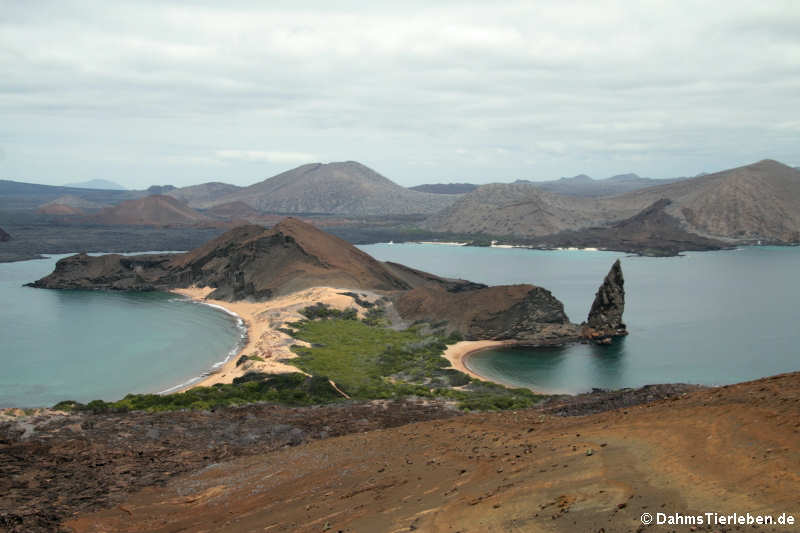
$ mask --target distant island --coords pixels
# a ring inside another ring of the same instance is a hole
[[[572,247],[610,250],[655,256],[671,256],[686,251],[716,250],[742,245],[797,245],[800,241],[800,170],[770,159],[752,164],[696,177],[655,180],[628,173],[597,181],[585,175],[542,182],[493,183],[479,186],[465,183],[431,184],[405,188],[356,161],[303,165],[244,188],[216,181],[181,188],[162,184],[138,191],[58,187],[0,180],[0,224],[16,237],[0,249],[0,261],[18,260],[80,249],[92,251],[128,251],[160,249],[188,249],[243,223],[272,226],[287,215],[298,216],[354,244],[394,241],[450,241],[479,245],[497,243],[547,249]]]

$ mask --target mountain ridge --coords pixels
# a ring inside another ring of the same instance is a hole
[[[358,162],[348,161],[344,162],[306,164],[284,172],[263,181],[197,206],[207,208],[220,204],[241,201],[262,212],[269,213],[292,214],[296,213],[349,215],[353,216],[384,215],[430,214],[452,203],[454,196],[418,192],[404,188]]]
[[[800,242],[800,171],[773,160],[763,160],[756,163],[701,176],[650,187],[611,197],[584,198],[551,193],[531,184],[495,184],[485,185],[463,196],[448,208],[426,219],[422,226],[428,230],[464,234],[481,234],[502,236],[537,237],[596,227],[607,227],[631,217],[662,199],[670,200],[664,212],[676,219],[680,230],[705,238],[741,243],[761,241],[789,244]]]

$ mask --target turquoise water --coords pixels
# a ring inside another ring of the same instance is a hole
[[[235,318],[219,310],[187,301],[165,293],[124,293],[89,291],[61,291],[37,289],[21,286],[51,272],[59,255],[50,259],[0,264],[0,407],[17,406],[22,407],[51,405],[65,399],[88,401],[95,399],[116,400],[130,392],[159,392],[201,375],[234,351],[241,339],[242,331]]]
[[[489,284],[531,283],[548,288],[564,303],[566,312],[574,323],[585,320],[595,293],[614,260],[621,258],[626,284],[626,308],[624,317],[631,335],[610,346],[578,345],[550,349],[486,351],[469,358],[468,365],[480,374],[499,381],[549,392],[579,392],[597,388],[634,387],[652,383],[683,382],[703,384],[727,384],[800,369],[800,248],[754,247],[730,251],[688,253],[683,257],[667,258],[628,257],[623,253],[595,251],[545,251],[410,244],[379,244],[360,247],[378,259],[395,261],[444,276],[459,277]]]

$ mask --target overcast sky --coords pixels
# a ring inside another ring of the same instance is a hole
[[[800,1],[533,2],[401,2],[390,8],[376,2],[350,3],[253,2],[83,1],[0,0],[0,178],[56,184],[102,177],[133,188],[157,184],[189,185],[213,179],[246,185],[307,162],[357,160],[405,186],[428,182],[540,180],[585,173],[599,178],[629,171],[652,177],[670,177],[724,169],[769,157],[800,166]]]

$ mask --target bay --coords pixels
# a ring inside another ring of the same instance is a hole
[[[243,333],[234,317],[208,306],[196,304],[168,293],[131,293],[35,289],[21,286],[51,272],[61,255],[39,260],[0,264],[0,407],[48,406],[67,399],[85,402],[95,399],[116,400],[128,393],[153,393],[162,391],[200,375],[235,351]]]
[[[712,385],[723,385],[800,369],[800,281],[800,247],[749,247],[728,251],[688,253],[674,258],[627,257],[624,253],[577,250],[541,250],[465,247],[408,243],[364,245],[359,248],[379,259],[394,261],[444,276],[457,277],[488,284],[530,283],[545,287],[564,303],[566,312],[573,322],[585,321],[594,295],[613,262],[621,257],[627,298],[624,318],[631,335],[608,346],[577,344],[557,348],[518,350],[492,350],[469,357],[468,367],[488,378],[513,385],[530,387],[543,392],[584,392],[594,387],[614,389],[656,383],[681,382]]]

